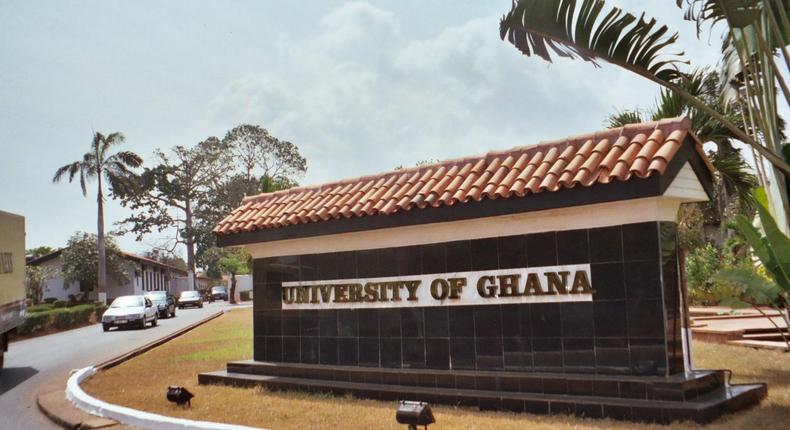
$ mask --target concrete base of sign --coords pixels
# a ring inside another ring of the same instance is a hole
[[[361,367],[262,362],[249,360],[228,363],[227,370],[199,374],[199,383],[244,386],[264,386],[271,389],[294,389],[386,400],[415,400],[437,403],[476,407],[481,409],[548,414],[572,414],[588,417],[604,417],[627,420],[666,423],[682,420],[690,420],[702,423],[710,422],[724,414],[744,409],[757,403],[768,394],[766,384],[728,385],[723,370],[700,370],[670,377],[646,376],[494,371],[366,368]]]

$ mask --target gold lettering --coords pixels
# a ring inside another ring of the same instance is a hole
[[[592,294],[592,290],[590,284],[586,271],[582,270],[578,270],[575,274],[573,283],[570,294]]]
[[[548,272],[544,275],[547,277],[548,285],[548,290],[547,294],[567,294],[567,286],[569,271],[564,271],[560,272]]]
[[[364,300],[367,302],[374,302],[378,300],[378,296],[379,292],[377,288],[377,283],[366,283],[364,288],[365,290]]]
[[[319,303],[318,296],[318,286],[314,285],[310,287],[310,294],[311,298],[310,299],[310,303],[317,304]]]
[[[307,303],[309,300],[308,294],[309,292],[308,288],[304,286],[298,286],[300,287],[296,287],[296,303]]]
[[[358,302],[362,301],[362,292],[363,288],[362,284],[355,283],[353,284],[349,284],[349,301],[354,302]]]
[[[459,299],[463,289],[467,284],[466,278],[449,278],[450,291],[449,298],[452,299]]]
[[[480,296],[486,298],[492,297],[496,291],[496,286],[495,281],[493,276],[483,276],[478,279],[477,285],[477,289]]]
[[[347,294],[348,290],[348,285],[334,285],[335,298],[334,302],[339,303],[345,303],[349,301]]]
[[[282,299],[283,303],[290,304],[294,303],[293,294],[293,287],[286,287],[282,288]]]
[[[443,300],[448,297],[449,291],[449,284],[445,279],[441,278],[435,278],[431,283],[431,294],[434,299],[439,300]]]
[[[544,293],[541,285],[540,280],[536,273],[528,273],[527,278],[523,295],[543,295]]]
[[[320,285],[319,288],[321,297],[321,301],[324,303],[329,303],[332,296],[332,285]]]
[[[420,284],[421,281],[417,280],[419,281],[404,281],[403,283],[408,291],[408,301],[416,301],[418,300],[416,294],[417,289]]]
[[[383,283],[378,283],[379,291],[380,295],[379,293],[378,301],[384,302],[388,301],[387,288],[387,284],[382,282]]]
[[[402,284],[399,282],[387,282],[386,284],[388,285],[392,292],[392,297],[391,301],[401,301],[400,292],[401,287],[402,289]]]
[[[510,297],[519,295],[518,286],[520,278],[519,273],[514,275],[503,275],[497,276],[499,283],[499,297]]]

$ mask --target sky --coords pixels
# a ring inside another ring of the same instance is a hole
[[[241,122],[260,125],[279,138],[295,143],[308,161],[308,171],[298,182],[308,185],[384,171],[426,160],[455,158],[603,129],[607,114],[622,108],[647,108],[653,104],[658,90],[655,84],[612,66],[560,59],[551,64],[522,54],[499,38],[499,18],[510,9],[510,0],[482,1],[317,1],[283,2],[261,1],[47,1],[7,0],[0,2],[0,210],[26,216],[27,247],[61,247],[75,231],[96,232],[95,182],[83,198],[78,183],[51,184],[56,168],[79,158],[88,150],[93,131],[125,133],[124,148],[151,160],[154,149],[193,145],[210,136],[221,136]],[[606,2],[636,14],[643,11],[681,34],[678,46],[695,65],[715,65],[719,57],[719,39],[697,38],[694,24],[682,20],[682,12],[665,0],[624,0]],[[168,231],[137,242],[131,234],[117,239],[123,250],[140,253],[166,240]],[[130,214],[114,200],[106,204],[106,228]]]

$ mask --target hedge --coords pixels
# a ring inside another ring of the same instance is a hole
[[[251,291],[247,290],[248,291],[241,291],[239,294],[241,302],[242,301],[249,301],[251,298]]]
[[[48,328],[67,329],[90,322],[91,316],[95,314],[98,319],[107,308],[103,305],[84,304],[65,308],[57,308],[32,312],[28,312],[24,322],[18,327],[17,332],[20,334],[29,334],[47,330]]]
[[[33,305],[26,308],[27,313],[34,313],[48,311],[53,309],[53,307],[49,304],[39,304],[37,305]]]

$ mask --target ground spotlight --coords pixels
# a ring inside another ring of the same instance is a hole
[[[435,423],[435,419],[428,403],[416,401],[399,401],[398,408],[396,414],[396,421],[401,424],[406,424],[409,430],[416,430],[418,425],[423,426],[427,429],[428,424]]]
[[[195,396],[185,388],[180,386],[169,386],[167,392],[166,396],[168,401],[178,404],[180,406],[187,405],[191,406],[191,399]]]

